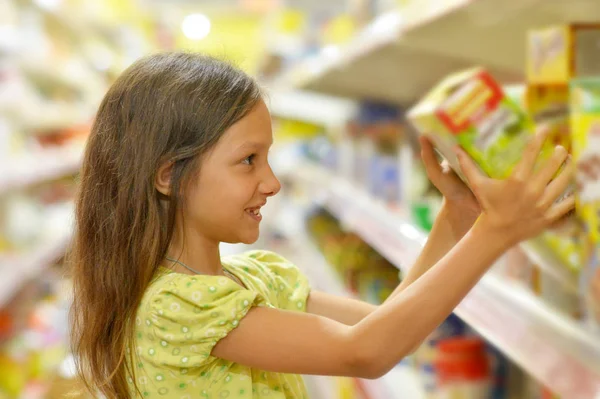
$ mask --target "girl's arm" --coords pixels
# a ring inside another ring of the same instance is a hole
[[[470,229],[480,213],[480,206],[468,186],[451,170],[440,165],[434,153],[432,144],[426,139],[421,138],[421,155],[428,177],[444,196],[443,205],[435,221],[425,246],[401,283],[387,299],[391,299],[415,281],[426,272],[454,247],[457,243]],[[357,300],[334,296],[320,292],[312,292],[308,299],[307,312],[326,317],[348,325],[355,325],[378,307]]]
[[[386,303],[415,281],[427,271],[452,249],[473,224],[473,220],[468,220],[469,216],[465,216],[464,230],[457,239],[456,228],[452,226],[450,221],[451,213],[456,211],[449,207],[446,200],[435,221],[427,241],[421,253],[400,284],[387,299]],[[358,300],[342,297],[321,292],[312,291],[307,302],[307,312],[313,314],[326,317],[348,325],[354,325],[375,310],[377,306]]]
[[[366,378],[376,378],[387,372],[405,356],[437,326],[446,318],[499,255],[507,248],[505,237],[499,237],[497,233],[481,224],[477,226],[446,256],[434,267],[400,294],[379,307],[354,326],[348,326],[324,317],[303,313],[264,308],[254,308],[246,315],[237,328],[215,346],[211,355],[263,370],[290,373],[354,376]]]
[[[390,369],[442,322],[501,254],[516,243],[537,234],[571,210],[574,204],[573,197],[554,204],[572,179],[573,170],[571,162],[555,180],[551,179],[567,157],[564,149],[558,149],[543,169],[534,175],[533,167],[543,141],[541,134],[533,140],[510,179],[502,181],[487,178],[478,173],[477,167],[463,153],[459,153],[461,166],[482,207],[482,216],[461,241],[446,255],[412,284],[353,326],[348,326],[318,315],[263,308],[253,308],[233,331],[215,346],[212,355],[263,370],[292,373],[357,376],[371,378],[380,376]]]
[[[424,274],[455,246],[469,230],[473,225],[477,216],[473,214],[461,214],[457,207],[453,208],[445,199],[444,203],[434,223],[425,245],[414,264],[413,264],[400,284],[388,298],[389,300],[409,286]]]

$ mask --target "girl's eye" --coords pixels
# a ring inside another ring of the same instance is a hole
[[[255,159],[255,154],[253,154],[245,158],[242,162],[244,164],[248,165],[252,165],[253,163],[254,157]]]

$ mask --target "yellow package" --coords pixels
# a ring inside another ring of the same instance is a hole
[[[580,286],[586,312],[585,317],[589,325],[600,331],[600,78],[594,79],[582,79],[574,80],[571,84],[571,104],[572,114],[571,118],[573,142],[573,155],[577,165],[577,212],[584,225],[585,237],[582,249],[583,268],[580,279]]]
[[[543,124],[550,128],[550,138],[554,145],[561,145],[570,151],[571,145],[569,114],[569,85],[528,85],[525,91],[525,109],[534,121],[537,126]]]
[[[527,79],[529,84],[567,84],[572,77],[588,77],[600,74],[600,48],[598,44],[600,37],[600,24],[573,24],[543,28],[529,32],[527,46]]]
[[[600,224],[598,212],[600,208],[600,78],[596,79],[584,79],[574,80],[571,85],[572,98],[571,103],[572,114],[571,118],[573,142],[573,156],[577,166],[577,174],[576,178],[578,191],[577,200],[577,209],[578,213],[586,225],[586,229],[592,242],[600,245]]]

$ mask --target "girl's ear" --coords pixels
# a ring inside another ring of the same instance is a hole
[[[158,191],[162,194],[166,196],[170,196],[171,188],[171,180],[173,167],[174,163],[171,161],[164,161],[158,169],[156,177],[155,186]]]

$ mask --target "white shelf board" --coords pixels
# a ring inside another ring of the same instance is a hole
[[[400,13],[396,11],[382,15],[357,35],[355,39],[335,52],[328,51],[312,57],[293,67],[279,78],[278,84],[283,87],[292,87],[334,95],[355,98],[367,98],[399,104],[410,104],[427,92],[442,78],[451,73],[473,66],[473,61],[450,53],[443,54],[420,47],[405,38],[407,23]],[[523,74],[518,72],[492,67],[491,71],[498,80],[508,83],[518,81]]]
[[[311,92],[296,90],[275,90],[269,90],[268,99],[268,103],[271,113],[279,117],[304,121],[326,126],[333,125],[338,125],[347,120],[356,113],[357,108],[357,104],[353,101],[343,98],[334,97]]]
[[[64,254],[71,239],[71,234],[63,234],[57,236],[42,243],[32,251],[19,256],[15,255],[0,255],[0,274],[2,277],[0,280],[0,308],[2,308],[20,289],[26,281],[39,273]]]
[[[459,0],[438,8],[430,17],[417,18],[414,24],[406,29],[405,36],[406,41],[419,48],[439,54],[463,58],[484,66],[522,73],[525,69],[526,49],[526,36],[528,31],[536,28],[573,22],[600,22],[600,2],[595,0]],[[441,1],[427,0],[431,3],[445,3]]]
[[[410,104],[422,96],[443,77],[456,71],[477,65],[484,66],[501,82],[507,84],[520,81],[524,78],[526,50],[526,33],[534,28],[571,22],[600,22],[600,2],[592,0],[419,0],[399,11],[390,12],[377,18],[348,44],[342,47],[336,52],[327,51],[299,63],[280,77],[279,84],[324,93],[355,98],[368,98],[400,104]]]
[[[583,328],[581,324],[553,310],[525,289],[488,273],[455,310],[456,314],[464,320],[506,355],[555,392],[565,398],[582,399],[593,399],[600,394],[600,338]],[[426,235],[359,189],[323,169],[308,165],[295,171],[297,177],[313,184],[313,190],[325,206],[344,223],[389,260],[405,272],[409,269],[421,250],[426,240]]]
[[[64,148],[50,149],[33,153],[13,159],[7,159],[0,161],[0,194],[16,188],[23,187],[77,173],[81,165],[83,154],[83,150],[79,147],[69,147]]]

